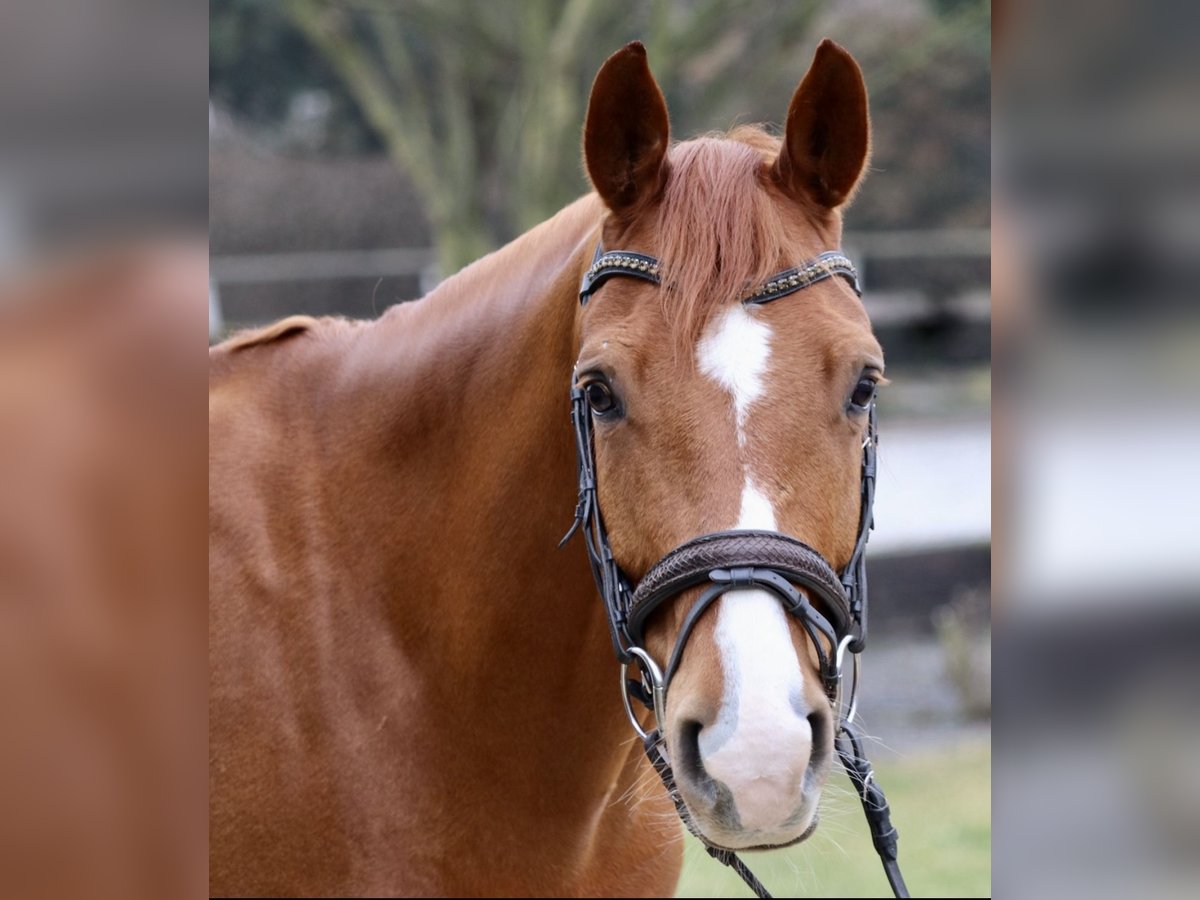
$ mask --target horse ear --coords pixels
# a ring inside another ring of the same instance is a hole
[[[795,197],[806,197],[829,209],[839,207],[851,197],[865,167],[870,145],[870,129],[866,87],[859,66],[848,52],[829,39],[824,39],[817,48],[812,65],[797,89],[790,103],[783,146],[775,165],[776,179]]]
[[[588,174],[595,188],[608,207],[616,213],[625,213],[658,195],[666,179],[666,154],[669,138],[669,121],[665,99],[648,66],[645,47],[636,40],[610,56],[601,67],[592,87],[584,131],[584,158]]]

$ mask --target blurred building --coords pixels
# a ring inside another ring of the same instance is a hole
[[[385,157],[306,155],[280,150],[238,128],[229,114],[215,107],[210,117],[210,246],[213,278],[225,329],[267,322],[294,313],[372,317],[394,303],[421,296],[422,274],[432,262],[429,232],[420,203],[406,178]]]

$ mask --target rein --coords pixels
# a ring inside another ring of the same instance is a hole
[[[578,459],[579,491],[574,522],[559,546],[582,530],[596,584],[605,606],[615,654],[620,665],[621,692],[627,714],[685,826],[717,861],[734,869],[760,899],[772,896],[733,851],[710,843],[695,824],[677,787],[664,742],[666,693],[694,627],[704,610],[731,589],[761,588],[779,600],[789,614],[798,619],[816,650],[823,684],[839,720],[834,746],[861,800],[875,847],[896,897],[909,897],[897,863],[897,833],[890,820],[890,808],[862,748],[862,737],[854,723],[858,685],[858,655],[864,650],[867,627],[867,586],[864,550],[873,522],[877,438],[875,404],[869,406],[867,437],[863,444],[859,533],[851,558],[839,575],[814,548],[781,533],[764,531],[726,531],[701,535],[686,542],[656,562],[634,588],[614,559],[599,507],[591,414],[582,388],[571,388],[571,413]],[[741,298],[744,304],[761,305],[784,297],[829,278],[844,277],[861,297],[855,266],[839,251],[830,251],[791,269],[779,273]],[[696,585],[708,585],[688,613],[664,671],[643,647],[643,626],[661,605]],[[580,302],[584,306],[599,287],[611,277],[631,277],[660,285],[661,264],[655,257],[628,251],[607,251],[599,246],[581,283]],[[654,713],[655,726],[647,733],[634,713],[632,698]],[[853,673],[847,700],[843,672],[848,653]],[[637,667],[639,678],[628,678],[630,665]],[[824,614],[809,601],[810,596],[820,600]]]

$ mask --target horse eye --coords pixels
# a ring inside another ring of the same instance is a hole
[[[850,400],[852,407],[862,410],[867,409],[875,397],[877,386],[877,382],[872,378],[864,376],[860,378]]]
[[[603,415],[612,411],[616,406],[616,400],[610,387],[605,381],[595,380],[588,383],[584,389],[585,395],[590,408],[598,415]]]

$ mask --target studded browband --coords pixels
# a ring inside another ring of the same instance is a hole
[[[843,276],[860,297],[861,293],[857,272],[851,261],[840,251],[827,251],[801,265],[778,273],[746,294],[742,299],[744,303],[763,304],[783,297],[835,276]],[[592,263],[582,279],[580,291],[580,303],[585,305],[593,292],[610,277],[616,275],[629,276],[660,285],[661,264],[655,257],[629,251],[606,251],[598,244]]]

